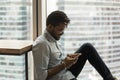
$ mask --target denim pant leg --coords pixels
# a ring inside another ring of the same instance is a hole
[[[82,45],[76,52],[77,53],[82,53],[81,57],[80,55],[77,62],[75,63],[77,64],[75,64],[68,69],[69,70],[70,70],[75,77],[77,77],[81,71],[85,64],[85,63],[87,59],[90,63],[98,72],[103,78],[105,80],[114,80],[112,75],[110,71],[99,55],[95,48],[89,43],[86,43]]]
[[[71,79],[69,80],[78,80],[75,78]]]

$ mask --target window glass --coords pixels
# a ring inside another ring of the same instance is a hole
[[[5,40],[32,40],[32,0],[0,0],[0,40],[4,41]],[[2,55],[1,53],[0,58],[0,80],[27,80],[26,73],[26,68],[25,64],[26,66],[25,59],[25,54],[19,55],[18,56],[14,55]],[[12,44],[15,45],[19,45],[20,43],[18,44]],[[0,45],[4,45],[5,44],[0,44]]]
[[[9,40],[28,40],[32,39],[32,0],[0,0],[0,39]]]
[[[65,12],[70,17],[71,21],[70,25],[68,25],[68,27],[64,35],[61,40],[61,41],[63,44],[64,52],[67,53],[73,53],[84,43],[88,42],[94,45],[97,50],[102,58],[111,70],[111,71],[115,77],[116,75],[119,79],[120,78],[119,74],[120,66],[119,61],[120,63],[120,34],[119,36],[120,32],[120,0],[47,0],[47,14],[55,10],[61,10]],[[78,78],[78,79],[87,80],[102,80],[102,78],[100,76],[92,66],[87,62],[84,68]],[[50,1],[52,2],[49,2]]]

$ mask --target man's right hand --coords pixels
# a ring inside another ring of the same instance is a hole
[[[70,67],[77,62],[78,58],[81,54],[75,54],[77,53],[73,54],[68,54],[66,58],[65,57],[64,61],[66,68],[69,68]]]

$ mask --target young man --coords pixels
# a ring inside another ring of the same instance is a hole
[[[60,11],[54,11],[47,17],[46,26],[47,26],[45,31],[43,35],[39,36],[35,41],[33,45],[33,49],[34,67],[34,80],[76,80],[77,77],[81,71],[85,64],[86,60],[88,60],[91,64],[98,72],[102,77],[105,80],[115,80],[110,71],[98,54],[96,50],[90,43],[86,43],[81,46],[74,54],[70,54],[65,57],[64,58],[63,53],[61,47],[57,42],[60,38],[70,21],[66,14],[64,12]]]

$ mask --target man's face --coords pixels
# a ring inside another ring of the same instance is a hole
[[[60,25],[54,27],[54,25],[52,31],[51,30],[51,35],[57,40],[59,40],[62,35],[63,33],[64,35],[64,31],[67,26],[66,24],[62,23],[58,24]]]

